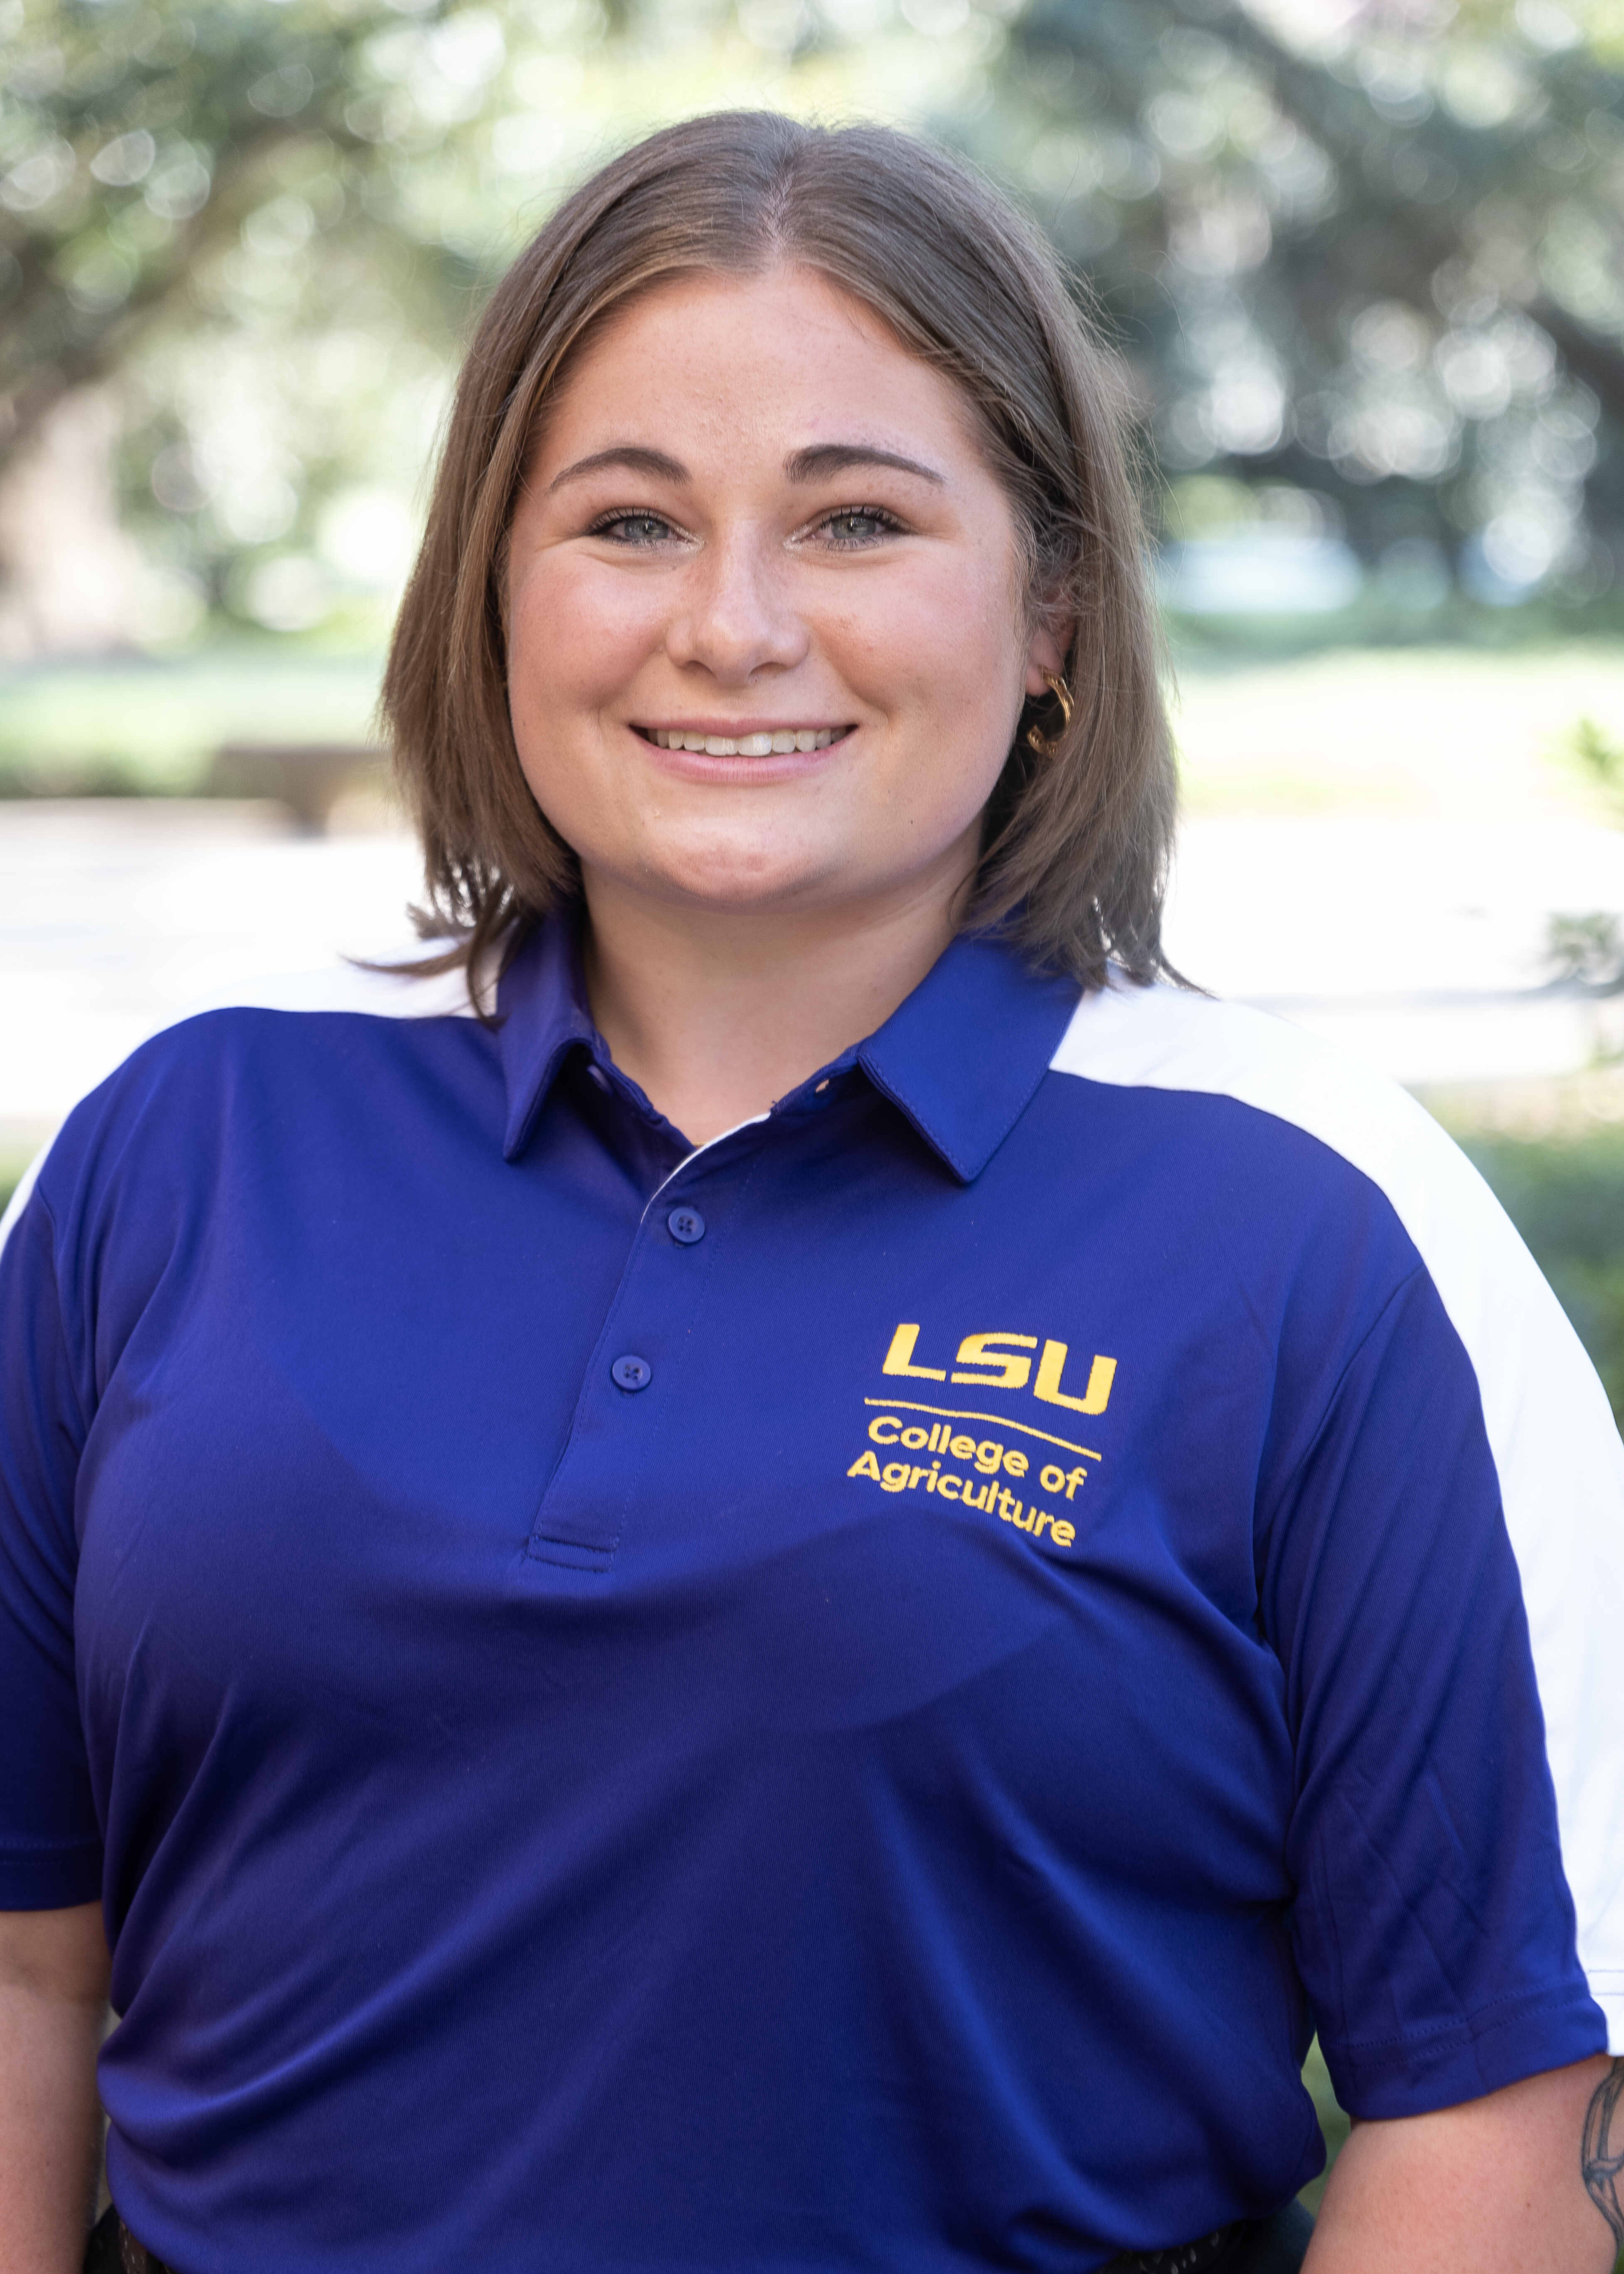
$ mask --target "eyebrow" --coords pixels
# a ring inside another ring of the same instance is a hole
[[[645,446],[620,443],[584,457],[561,471],[549,485],[549,492],[603,469],[613,466],[676,484],[687,483],[691,478],[687,468],[666,454]]]
[[[805,484],[858,467],[880,466],[908,473],[938,486],[945,486],[945,477],[933,468],[898,453],[863,444],[833,442],[807,447],[792,454],[785,462],[785,474],[793,484]],[[640,444],[617,444],[578,460],[560,471],[549,485],[550,492],[611,466],[681,486],[692,478],[688,469],[667,454]]]
[[[793,454],[785,462],[785,472],[792,483],[808,482],[861,466],[879,466],[906,472],[939,486],[945,486],[945,477],[940,472],[904,455],[872,446],[849,443],[830,443],[808,447]]]

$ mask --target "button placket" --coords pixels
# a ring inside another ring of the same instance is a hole
[[[547,1565],[601,1576],[613,1569],[625,1517],[658,1438],[664,1400],[670,1394],[682,1345],[702,1307],[715,1260],[718,1215],[737,1208],[753,1170],[762,1133],[752,1125],[749,1137],[701,1160],[691,1155],[648,1206],[631,1242],[620,1281],[590,1359],[564,1449],[541,1495],[520,1566],[536,1575]],[[671,1189],[693,1170],[715,1192],[710,1217]]]

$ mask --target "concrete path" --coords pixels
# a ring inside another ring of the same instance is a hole
[[[1199,817],[1187,824],[1169,917],[1169,949],[1187,975],[1215,991],[1258,1002],[1345,1044],[1410,1084],[1502,1081],[1575,1072],[1611,1037],[1591,1006],[1542,992],[1544,931],[1552,912],[1624,911],[1624,835],[1561,814],[1523,812],[1468,822],[1441,817]],[[396,953],[411,940],[402,912],[417,881],[412,845],[395,832],[297,838],[273,808],[222,802],[103,801],[81,803],[0,802],[0,1153],[25,1151],[148,1033],[199,1005],[288,975],[331,968],[339,953]]]

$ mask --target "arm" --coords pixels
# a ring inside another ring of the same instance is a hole
[[[79,2274],[87,2236],[101,2143],[94,2066],[106,2009],[109,1962],[100,1905],[86,1904],[64,1909],[0,1913],[0,2274]]]
[[[1535,2075],[1476,2100],[1415,2117],[1357,2124],[1331,2174],[1304,2274],[1608,2274],[1624,2242],[1624,2063],[1598,2057]]]

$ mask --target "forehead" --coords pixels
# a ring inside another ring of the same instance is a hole
[[[570,360],[540,425],[534,461],[542,472],[615,439],[651,442],[703,470],[706,458],[730,471],[763,453],[780,462],[786,452],[825,440],[860,441],[921,455],[921,445],[950,478],[988,479],[973,410],[959,388],[909,349],[874,311],[814,270],[784,265],[754,275],[689,274],[657,284],[610,317]]]

